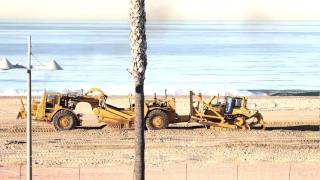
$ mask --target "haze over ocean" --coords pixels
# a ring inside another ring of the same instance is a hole
[[[149,22],[147,26],[148,56],[148,62],[145,85],[146,94],[150,95],[154,92],[162,93],[165,88],[171,94],[188,94],[189,89],[211,94],[230,92],[238,94],[247,94],[247,90],[260,90],[264,89],[285,90],[297,89],[306,90],[320,90],[320,21],[259,21],[253,22],[233,21],[190,22]],[[0,58],[7,57],[12,63],[26,64],[27,36],[32,34],[33,55],[33,65],[44,64],[55,58],[65,70],[56,72],[38,71],[33,71],[33,89],[36,93],[46,89],[60,91],[64,89],[87,89],[91,87],[100,87],[105,90],[107,94],[125,95],[133,91],[132,76],[125,70],[132,66],[130,61],[129,30],[129,23],[120,21],[107,21],[103,22],[53,22],[49,23],[37,22],[0,22]],[[25,93],[26,83],[26,74],[24,70],[12,70],[8,71],[0,71],[0,95],[18,95]]]

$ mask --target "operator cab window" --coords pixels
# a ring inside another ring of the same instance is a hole
[[[241,107],[241,101],[243,100],[235,98],[234,100],[235,102],[235,107]]]
[[[227,104],[232,103],[232,97],[228,97],[227,96],[226,101]]]
[[[54,105],[58,103],[58,96],[56,95],[48,95],[47,100],[47,104],[46,102],[47,108],[54,108]]]

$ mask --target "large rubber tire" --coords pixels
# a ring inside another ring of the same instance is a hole
[[[146,119],[146,128],[149,130],[153,130],[166,129],[168,127],[169,121],[167,113],[165,111],[161,110],[157,109],[159,110],[154,110],[149,113]]]
[[[77,122],[77,118],[73,112],[66,110],[59,110],[54,116],[52,122],[55,129],[59,131],[67,130],[71,130],[72,129],[76,126]]]

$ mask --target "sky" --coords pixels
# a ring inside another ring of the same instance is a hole
[[[156,20],[320,20],[320,0],[145,0],[146,6],[147,19]],[[0,0],[0,19],[3,20],[89,20],[129,20],[130,0]]]

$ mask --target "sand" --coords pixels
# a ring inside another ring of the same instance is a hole
[[[231,167],[234,163],[247,164],[264,162],[273,163],[284,163],[286,168],[289,163],[311,163],[320,164],[320,135],[319,128],[320,122],[319,117],[320,97],[249,97],[249,107],[261,110],[265,120],[269,125],[267,130],[253,130],[249,131],[225,129],[220,128],[206,129],[196,125],[186,123],[171,125],[170,129],[155,131],[146,131],[146,164],[149,169],[166,169],[187,163],[200,168],[206,168],[211,164],[231,163]],[[84,118],[84,127],[69,131],[59,132],[55,131],[51,124],[37,121],[33,121],[33,159],[35,168],[75,168],[79,167],[86,168],[100,168],[120,166],[129,169],[133,166],[134,158],[134,134],[132,129],[121,130],[109,128],[97,123],[87,104],[80,104],[76,111],[85,113]],[[0,97],[0,165],[7,167],[17,167],[21,164],[25,164],[26,141],[25,134],[25,120],[14,120],[19,108],[19,97]],[[179,114],[188,114],[188,97],[176,97],[177,103],[177,110]],[[128,106],[128,99],[124,96],[109,97],[109,103],[121,106]]]

